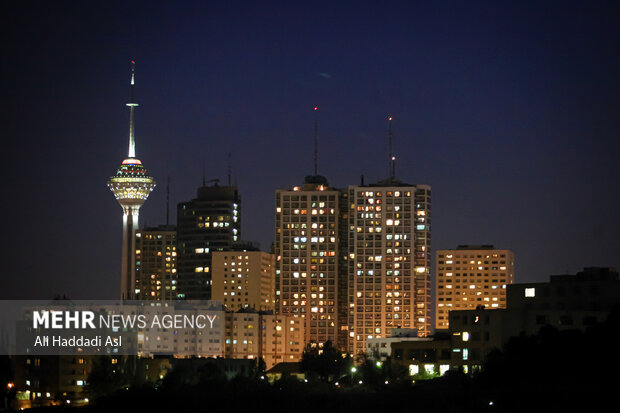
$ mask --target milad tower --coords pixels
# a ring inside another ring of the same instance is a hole
[[[134,86],[135,62],[131,61],[130,103],[126,103],[130,110],[129,141],[128,157],[124,159],[116,174],[109,179],[107,183],[123,210],[122,255],[121,286],[121,300],[132,300],[135,296],[135,232],[138,225],[139,210],[146,200],[156,184],[154,178],[148,175],[147,171],[140,160],[136,158],[135,151],[134,120],[134,112],[137,105],[134,98]]]

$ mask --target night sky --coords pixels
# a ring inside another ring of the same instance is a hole
[[[165,181],[171,176],[171,222],[176,222],[176,203],[192,199],[203,178],[227,181],[227,158],[231,152],[233,175],[242,195],[242,236],[267,250],[272,242],[275,190],[299,184],[313,169],[313,106],[319,105],[319,172],[337,187],[379,180],[388,175],[386,116],[394,116],[394,150],[397,156],[397,177],[406,182],[432,185],[432,237],[434,250],[465,244],[490,244],[515,250],[516,282],[545,281],[552,274],[578,271],[585,266],[620,266],[619,166],[620,143],[620,8],[617,1],[500,2],[322,1],[245,2],[3,1],[1,7],[1,127],[3,147],[3,238],[0,298],[46,299],[60,293],[76,299],[117,299],[120,284],[121,210],[105,183],[127,155],[130,60],[136,60],[136,153],[159,184],[141,211],[141,224],[150,226],[165,223]]]

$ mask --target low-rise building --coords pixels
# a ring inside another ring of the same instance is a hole
[[[444,333],[439,333],[432,337],[419,338],[415,340],[405,340],[391,344],[392,353],[391,358],[392,362],[399,364],[407,368],[410,376],[416,377],[423,376],[431,376],[442,375],[447,371],[451,369],[453,365],[453,352],[449,335]]]
[[[390,337],[380,338],[381,337],[367,339],[366,344],[366,355],[373,358],[384,360],[393,353],[391,347],[392,343],[398,343],[408,341],[429,341],[431,338],[426,338],[418,337],[418,331],[414,329],[395,328],[390,331]]]
[[[537,334],[543,326],[551,326],[561,330],[577,329],[582,330],[606,319],[614,306],[620,302],[620,278],[618,272],[611,268],[601,268],[591,267],[573,275],[552,276],[547,283],[512,284],[507,286],[507,308],[492,310],[481,305],[477,309],[451,311],[449,317],[449,329],[446,335],[438,333],[430,341],[404,339],[390,342],[392,360],[408,366],[412,375],[419,374],[424,368],[427,373],[443,374],[447,368],[467,372],[474,371],[482,366],[488,354],[494,349],[501,349],[511,337]]]
[[[258,312],[251,310],[240,310],[236,312],[228,312],[225,316],[225,357],[235,359],[243,358],[252,359],[262,357],[268,369],[281,362],[296,362],[301,360],[305,344],[304,335],[305,330],[303,325],[304,319],[298,317],[279,315],[275,315],[270,312]]]
[[[474,309],[481,306],[491,309],[497,309],[506,308],[506,287],[514,282],[514,255],[511,250],[503,249],[497,249],[492,245],[459,245],[456,249],[448,250],[437,250],[436,255],[436,288],[435,327],[439,330],[446,330],[449,326],[449,311]]]

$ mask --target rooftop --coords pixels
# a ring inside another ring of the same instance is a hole
[[[481,245],[461,245],[457,246],[456,250],[491,250],[495,249],[493,245],[491,244],[485,244]]]

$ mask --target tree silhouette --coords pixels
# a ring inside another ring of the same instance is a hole
[[[110,395],[117,391],[128,388],[136,383],[136,357],[130,356],[116,358],[116,364],[111,357],[106,355],[93,357],[93,367],[88,377],[85,389],[91,400],[95,401],[101,397]]]
[[[314,378],[318,377],[321,381],[330,382],[347,374],[352,364],[352,358],[348,355],[343,355],[341,351],[333,346],[331,341],[326,341],[321,348],[308,344],[303,353],[301,363],[302,371],[306,373],[307,377]]]

